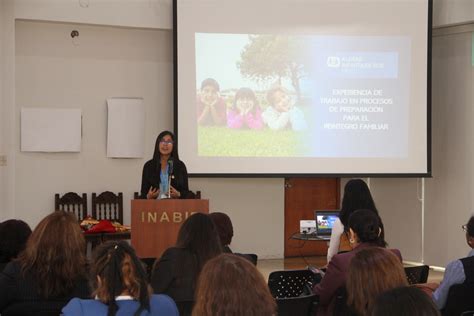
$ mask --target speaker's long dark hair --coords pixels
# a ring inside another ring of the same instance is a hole
[[[108,311],[107,316],[115,316],[118,309],[116,302],[116,297],[126,291],[132,297],[139,302],[139,307],[133,316],[139,316],[143,310],[151,311],[149,302],[151,293],[151,289],[148,283],[145,270],[140,260],[136,255],[134,249],[124,241],[109,241],[97,247],[94,253],[92,267],[91,285],[94,290],[93,294],[102,302],[108,305]],[[100,283],[96,278],[100,277]]]

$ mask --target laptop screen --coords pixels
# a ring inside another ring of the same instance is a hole
[[[332,229],[335,221],[339,216],[339,212],[337,211],[315,211],[315,216],[317,225],[317,234],[320,235],[331,235]]]

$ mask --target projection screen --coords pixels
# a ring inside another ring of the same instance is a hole
[[[307,175],[428,176],[431,171],[430,142],[430,90],[431,22],[432,2],[427,0],[174,0],[175,62],[175,131],[178,137],[180,158],[186,163],[189,174],[197,176],[285,176]]]

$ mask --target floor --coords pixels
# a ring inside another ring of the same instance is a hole
[[[326,257],[322,256],[320,257],[298,257],[282,259],[266,259],[258,260],[257,268],[264,276],[266,281],[268,279],[268,275],[273,271],[281,270],[300,269],[304,269],[309,265],[317,267],[325,266],[326,262]],[[434,282],[438,283],[442,280],[444,273],[439,271],[435,271],[431,268],[428,277],[428,282]]]

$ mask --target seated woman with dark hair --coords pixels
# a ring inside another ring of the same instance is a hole
[[[318,315],[332,315],[334,307],[334,302],[336,291],[340,288],[345,286],[350,262],[357,252],[363,249],[371,247],[378,247],[383,243],[382,224],[379,215],[371,210],[357,210],[350,215],[348,222],[348,227],[352,251],[335,255],[329,263],[325,274],[320,283],[313,288],[314,293],[319,295],[319,300]],[[397,249],[390,250],[394,252],[401,262],[401,254]]]
[[[353,257],[350,264],[347,282],[347,305],[354,311],[353,315],[366,315],[373,305],[376,298],[379,294],[391,289],[402,286],[407,286],[408,283],[405,272],[399,258],[392,252],[386,249],[378,247],[370,247],[358,251]]]
[[[345,250],[345,245],[341,245],[341,240],[345,240],[347,238],[343,231],[348,231],[347,227],[349,218],[354,211],[362,209],[371,210],[378,214],[378,212],[368,186],[362,179],[351,179],[345,184],[341,210],[339,214],[339,218],[335,220],[331,234],[331,238],[329,244],[327,256],[327,262],[331,261],[332,257],[338,253],[341,248]],[[381,238],[379,238],[379,246],[384,247],[386,246],[384,236],[383,223],[382,226],[382,231]]]
[[[79,316],[83,315],[104,316],[127,315],[142,316],[152,315],[173,316],[178,316],[178,310],[173,300],[169,297],[165,295],[151,295],[152,290],[147,281],[146,273],[140,260],[136,255],[134,249],[124,241],[116,242],[110,241],[101,245],[95,249],[92,267],[91,280],[92,286],[94,290],[93,294],[97,299],[92,299],[84,300],[76,298],[72,299],[62,310],[64,316]]]
[[[218,233],[222,248],[224,253],[233,253],[229,246],[231,243],[234,234],[233,230],[233,226],[229,216],[227,214],[220,212],[214,212],[209,214],[209,216],[215,225]]]
[[[215,226],[209,216],[205,214],[197,213],[189,217],[182,225],[179,231],[176,246],[166,250],[154,266],[151,280],[151,284],[155,293],[162,294],[166,294],[172,297],[177,304],[181,316],[191,315],[192,308],[195,298],[195,289],[199,273],[206,262],[222,252],[220,243]]]
[[[425,292],[415,287],[406,286],[393,289],[380,294],[376,299],[371,309],[370,316],[401,316],[399,315],[408,316],[442,316],[433,302]]]
[[[43,219],[34,230],[27,242],[25,250],[20,254],[18,259],[9,263],[0,275],[0,312],[4,315],[42,315],[45,311],[54,312],[57,316],[65,304],[73,297],[89,298],[90,294],[86,277],[85,238],[74,214],[61,211],[55,211]]]
[[[276,304],[264,279],[260,272],[249,262],[242,257],[230,254],[221,254],[206,263],[200,274],[196,294],[196,303],[193,310],[193,316],[251,316],[276,315]]]
[[[12,219],[4,222],[0,223],[0,270],[2,272],[7,263],[16,258],[21,251],[24,250],[28,237],[30,236],[32,231],[28,224],[21,220]]]

